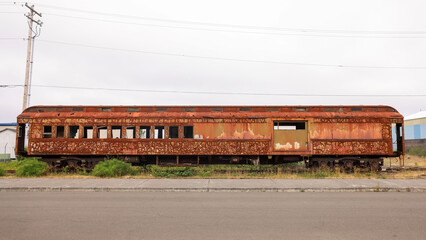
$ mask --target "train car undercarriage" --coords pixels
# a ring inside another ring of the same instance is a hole
[[[100,162],[109,159],[115,158],[134,165],[146,165],[151,164],[161,166],[184,166],[193,167],[202,164],[251,164],[257,166],[261,164],[281,164],[295,162],[304,162],[306,168],[315,169],[334,169],[337,167],[344,170],[351,171],[355,168],[376,171],[380,170],[383,165],[383,158],[379,156],[370,156],[366,157],[354,156],[317,156],[309,157],[303,156],[263,155],[254,156],[252,155],[230,156],[216,155],[157,155],[127,156],[119,155],[121,156],[39,156],[40,160],[47,163],[53,169],[61,169],[65,168],[79,170],[91,170]]]

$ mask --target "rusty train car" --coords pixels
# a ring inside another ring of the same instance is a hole
[[[67,166],[92,168],[96,164],[108,157],[118,157],[133,164],[184,165],[196,165],[206,163],[235,163],[239,162],[266,163],[270,164],[299,161],[304,161],[308,167],[331,167],[339,165],[345,168],[352,168],[353,166],[379,168],[383,163],[382,157],[399,157],[404,155],[403,126],[403,116],[390,106],[33,106],[23,111],[17,118],[16,155],[39,157],[53,167]]]

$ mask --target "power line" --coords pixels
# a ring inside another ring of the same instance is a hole
[[[272,32],[247,31],[240,30],[220,29],[205,28],[195,27],[182,26],[162,25],[145,23],[129,22],[112,20],[95,18],[91,18],[75,16],[66,15],[53,13],[43,13],[48,15],[53,16],[68,18],[102,22],[122,24],[143,26],[154,27],[166,28],[177,29],[200,30],[202,31],[221,32],[242,33],[249,34],[277,35],[288,36],[297,36],[318,37],[322,37],[345,38],[426,38],[426,36],[386,36],[380,35],[382,36],[348,35],[336,35],[322,34],[294,33]]]
[[[42,42],[73,46],[83,47],[90,48],[108,50],[137,53],[159,55],[166,56],[181,57],[214,60],[244,62],[255,63],[272,64],[289,65],[302,66],[325,67],[350,68],[376,69],[400,69],[421,70],[425,70],[426,67],[415,67],[393,66],[376,66],[354,65],[343,65],[329,64],[311,63],[289,62],[263,60],[242,59],[236,58],[213,57],[211,56],[191,55],[174,53],[159,52],[139,50],[125,49],[98,46],[82,44],[73,43],[58,41],[54,41],[41,39],[38,41]]]
[[[17,39],[21,40],[25,40],[25,38],[21,37],[22,38],[14,37],[0,37],[0,40],[19,40]]]
[[[221,92],[193,91],[167,90],[143,89],[135,89],[113,88],[85,87],[63,86],[47,85],[32,85],[33,87],[48,88],[70,89],[83,90],[113,91],[132,92],[160,93],[188,94],[194,94],[217,95],[237,95],[260,96],[283,96],[306,97],[426,97],[426,94],[376,94],[372,95],[364,94],[315,94],[293,93],[264,93],[242,92]],[[25,85],[10,85],[6,84],[4,85],[0,85],[0,88],[5,88],[22,87]]]
[[[249,29],[256,30],[291,31],[296,32],[304,32],[327,33],[333,33],[356,34],[418,34],[426,34],[426,31],[394,31],[372,30],[340,30],[318,29],[291,28],[274,27],[262,26],[240,25],[234,24],[227,24],[204,22],[190,21],[169,19],[155,18],[121,14],[103,12],[70,8],[56,6],[44,4],[38,4],[38,6],[54,9],[68,11],[76,12],[99,15],[116,17],[123,18],[144,20],[177,23],[181,24],[200,25],[211,26],[216,27],[239,28]]]

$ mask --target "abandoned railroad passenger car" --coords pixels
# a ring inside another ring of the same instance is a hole
[[[379,168],[383,157],[398,157],[404,154],[403,129],[403,116],[390,106],[32,106],[17,117],[18,128],[16,153],[20,155],[40,157],[52,166],[80,166],[90,168],[107,157],[118,157],[128,162],[139,164],[149,163],[181,165],[205,163],[231,163],[235,162],[272,163],[280,163],[294,161],[304,161],[311,167],[341,165],[347,169],[354,166]]]

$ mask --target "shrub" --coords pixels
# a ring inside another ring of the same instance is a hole
[[[16,170],[16,175],[20,177],[29,177],[31,176],[38,177],[44,174],[48,171],[48,166],[46,163],[33,159],[26,159],[28,160],[23,160],[18,162]]]
[[[422,156],[426,156],[426,150],[421,147],[412,147],[407,150],[407,153],[411,155]]]
[[[16,171],[19,165],[23,161],[10,161],[6,163],[0,163],[3,168],[3,169],[8,170],[14,170]]]
[[[130,163],[126,163],[117,159],[110,159],[112,160],[107,160],[100,163],[96,165],[91,174],[95,176],[102,177],[118,177],[126,175],[134,175],[135,171],[132,167]]]
[[[0,176],[4,176],[5,175],[5,171],[1,166],[0,168]]]
[[[153,176],[158,177],[167,177],[165,178],[174,177],[184,177],[195,176],[197,173],[197,169],[193,167],[161,167],[154,165],[153,165],[149,167],[149,170]]]

